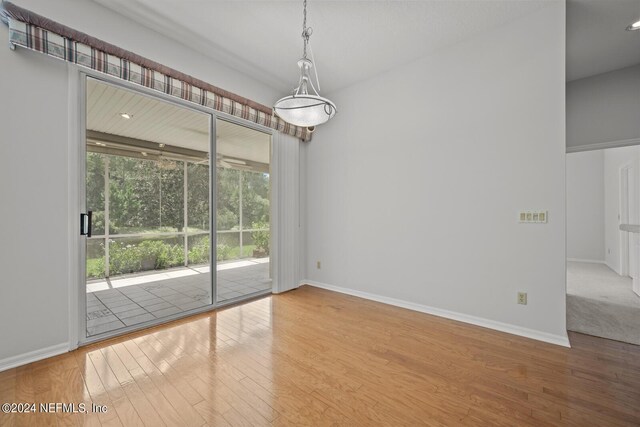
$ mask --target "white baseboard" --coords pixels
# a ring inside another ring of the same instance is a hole
[[[69,343],[63,343],[36,350],[0,360],[0,372],[13,368],[54,356],[65,353],[69,351]]]
[[[574,262],[591,263],[602,264],[606,264],[606,261],[604,260],[583,259],[576,258],[567,258],[567,261],[570,262]]]
[[[354,296],[395,306],[415,311],[463,322],[511,334],[525,337],[549,343],[566,347],[571,347],[569,342],[568,335],[557,335],[518,326],[483,318],[433,307],[369,293],[331,285],[309,280],[299,282],[301,283],[324,289]]]

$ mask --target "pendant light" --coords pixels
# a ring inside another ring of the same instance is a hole
[[[274,108],[276,114],[285,121],[293,125],[310,128],[311,131],[317,125],[325,123],[335,115],[336,111],[336,107],[333,102],[319,95],[320,87],[312,51],[309,45],[309,39],[313,31],[311,27],[307,27],[306,23],[307,7],[307,0],[304,0],[303,25],[303,29],[302,36],[304,44],[303,57],[297,62],[300,69],[300,77],[298,85],[294,90],[292,95],[285,97],[276,102]],[[311,78],[311,71],[313,68],[317,87],[315,87]],[[311,56],[311,60],[307,56],[307,50],[308,46]]]
[[[638,19],[634,22],[627,26],[626,29],[628,31],[640,31],[640,16],[638,16]]]

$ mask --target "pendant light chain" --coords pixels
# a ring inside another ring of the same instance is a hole
[[[306,32],[307,14],[307,0],[304,0],[303,3],[303,30],[302,34],[304,38]]]
[[[302,37],[304,41],[304,43],[303,58],[307,59],[307,44],[309,43],[309,39],[313,31],[311,27],[307,28],[307,0],[303,0],[303,26]]]

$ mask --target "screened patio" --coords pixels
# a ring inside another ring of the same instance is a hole
[[[92,335],[164,317],[205,306],[211,304],[211,280],[209,265],[200,266],[180,267],[166,270],[119,276],[115,278],[99,279],[87,282],[87,334]],[[270,267],[269,258],[249,258],[221,263],[217,265],[217,301],[221,302],[264,292],[271,291]]]

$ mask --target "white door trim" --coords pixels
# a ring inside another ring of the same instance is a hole
[[[634,168],[633,163],[626,163],[619,168],[619,207],[618,224],[629,224],[631,220],[630,215],[630,204],[632,201],[629,195]],[[630,264],[630,258],[631,254],[629,247],[631,240],[628,232],[620,230],[620,271],[622,276],[630,276],[631,269]]]

